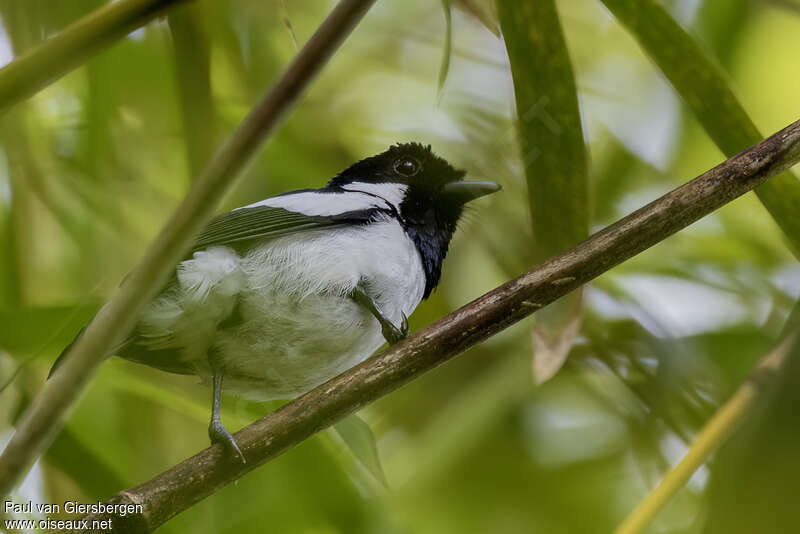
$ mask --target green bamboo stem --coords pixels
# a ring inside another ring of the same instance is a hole
[[[0,113],[4,112],[12,106],[37,92],[83,63],[87,58],[125,36],[137,28],[146,24],[176,5],[188,0],[119,0],[107,4],[74,23],[0,69]]]
[[[213,154],[218,142],[219,125],[216,108],[211,89],[211,45],[199,11],[194,6],[169,15],[168,22],[172,37],[174,56],[177,75],[177,83],[188,163],[191,177],[198,176]]]
[[[513,76],[521,154],[525,172],[531,228],[531,258],[538,263],[584,240],[589,234],[589,175],[588,154],[583,131],[574,72],[555,0],[497,0],[496,5]],[[559,370],[567,358],[574,338],[580,328],[582,311],[582,291],[576,291],[538,313],[533,325],[533,374],[536,384],[548,380]]]
[[[762,359],[756,366],[748,378],[725,404],[717,411],[703,428],[682,460],[664,476],[663,480],[646,496],[615,530],[615,534],[640,534],[650,524],[691,477],[708,459],[711,454],[729,438],[760,397],[765,385],[778,371],[795,345],[797,334],[793,333],[786,337],[774,351]]]
[[[219,199],[263,141],[273,130],[283,115],[296,101],[311,81],[374,2],[374,0],[341,0],[270,91],[250,113],[193,184],[186,197],[156,238],[137,267],[130,274],[111,301],[104,306],[71,348],[63,364],[47,383],[20,420],[15,433],[0,457],[0,495],[7,495],[34,461],[42,452],[62,425],[64,416],[101,361],[130,330],[141,307],[149,301],[183,255],[196,234],[211,215]]]

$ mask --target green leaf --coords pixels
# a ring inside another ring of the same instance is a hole
[[[281,19],[284,26],[289,34],[293,44],[295,50],[299,51],[300,48],[293,25],[289,16],[288,9],[285,0],[281,0],[280,10],[281,14]]]
[[[500,34],[497,11],[493,0],[455,0],[455,6],[476,18],[490,31],[499,38]]]
[[[375,437],[369,425],[355,414],[353,414],[334,425],[334,429],[357,459],[384,487],[388,487],[387,481],[380,460]]]
[[[440,69],[438,84],[438,91],[440,96],[448,75],[452,51],[452,17],[450,0],[442,0],[442,5],[445,17],[446,28],[445,31],[445,44]]]
[[[684,100],[707,133],[724,154],[729,157],[764,139],[730,88],[725,74],[718,64],[708,58],[698,43],[654,0],[602,0],[605,5],[639,42],[642,47],[661,70]],[[756,189],[756,194],[788,238],[796,255],[800,250],[800,219],[797,215],[800,210],[800,184],[795,176],[785,171]]]
[[[523,1],[497,0],[498,11],[513,76],[523,162],[526,176],[533,235],[534,260],[540,262],[578,243],[587,237],[589,222],[588,189],[588,157],[584,140],[574,75],[554,0]],[[540,382],[548,379],[561,367],[567,356],[580,326],[581,292],[576,291],[537,314],[534,329],[534,377]]]

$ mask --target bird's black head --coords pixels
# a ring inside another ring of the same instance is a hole
[[[328,187],[365,192],[381,197],[396,208],[401,224],[420,252],[426,273],[426,285],[424,297],[428,297],[439,281],[442,263],[447,252],[450,241],[467,202],[500,189],[497,183],[485,181],[464,181],[465,171],[455,169],[447,161],[433,153],[430,147],[417,143],[394,144],[385,152],[359,161],[343,171],[329,182]]]

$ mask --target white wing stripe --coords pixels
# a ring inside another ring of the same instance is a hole
[[[354,182],[352,183],[343,185],[342,188],[354,192],[362,192],[380,197],[394,207],[398,212],[407,190],[407,185],[396,183],[378,183]]]
[[[353,211],[364,210],[377,207],[387,209],[389,206],[376,197],[366,194],[355,192],[347,192],[343,193],[310,191],[284,195],[270,198],[242,207],[247,208],[263,206],[282,208],[294,212],[310,216],[330,216]]]

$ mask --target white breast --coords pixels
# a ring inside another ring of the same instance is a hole
[[[243,259],[241,265],[251,289],[257,291],[262,289],[296,295],[301,299],[312,294],[334,294],[340,296],[347,296],[363,278],[367,281],[380,310],[389,317],[399,316],[401,311],[409,314],[421,299],[425,283],[425,276],[418,251],[396,220],[387,216],[380,221],[367,225],[305,232],[268,242],[252,251]]]

